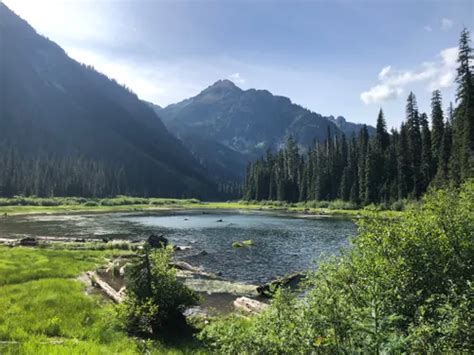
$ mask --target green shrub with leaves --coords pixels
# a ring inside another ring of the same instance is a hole
[[[177,280],[176,271],[169,266],[171,255],[171,248],[153,249],[146,243],[144,249],[140,252],[138,260],[127,269],[127,291],[126,298],[123,304],[119,306],[118,316],[127,331],[131,334],[150,337],[157,337],[162,330],[171,331],[182,325],[185,320],[182,313],[186,308],[197,304],[198,296],[183,284]]]
[[[398,353],[403,352],[414,353],[472,353],[474,349],[474,230],[474,181],[468,181],[461,188],[433,191],[426,196],[421,204],[409,206],[401,218],[390,220],[371,218],[359,222],[359,235],[352,240],[352,247],[344,252],[342,256],[322,263],[316,272],[308,276],[308,289],[304,297],[299,299],[279,291],[270,308],[260,315],[249,318],[230,318],[216,321],[202,331],[201,336],[213,350],[228,353],[267,353],[271,354],[292,353]]]

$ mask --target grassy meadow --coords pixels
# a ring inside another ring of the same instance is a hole
[[[177,347],[155,343],[149,343],[132,338],[122,331],[117,323],[113,304],[100,295],[90,295],[85,292],[86,286],[77,279],[80,274],[103,264],[110,257],[124,252],[120,250],[59,250],[43,248],[11,248],[0,246],[0,354],[137,354],[142,352],[179,354],[191,351],[186,343]]]

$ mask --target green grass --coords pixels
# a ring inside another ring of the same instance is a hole
[[[119,327],[114,318],[114,306],[99,295],[92,296],[85,293],[85,286],[75,278],[80,274],[105,263],[107,257],[124,252],[120,250],[63,250],[28,248],[11,248],[0,246],[0,354],[136,354],[145,352],[144,343],[128,336]],[[163,353],[178,354],[196,351],[195,344],[166,345],[155,343],[147,346],[149,353]]]
[[[374,215],[389,218],[399,217],[402,212],[395,209],[402,209],[406,201],[396,201],[402,204],[393,209],[370,205],[360,209],[348,202],[339,200],[331,201],[311,201],[296,203],[290,203],[279,201],[238,201],[216,202],[203,202],[193,199],[145,198],[119,196],[114,198],[98,199],[74,198],[38,198],[34,197],[28,198],[21,197],[9,198],[0,198],[0,215],[44,214],[51,213],[94,213],[151,211],[171,209],[229,209],[252,210],[268,210],[319,215],[337,216],[351,218],[355,218]]]

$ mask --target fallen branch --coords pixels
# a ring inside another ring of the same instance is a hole
[[[108,283],[101,279],[101,277],[95,272],[88,271],[86,274],[91,279],[92,283],[92,284],[97,286],[111,299],[115,302],[117,303],[121,303],[124,299],[124,294],[122,289],[118,292],[109,285]]]

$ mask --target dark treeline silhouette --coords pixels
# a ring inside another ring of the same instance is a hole
[[[314,200],[331,200],[340,199],[351,202],[356,205],[375,203],[387,203],[406,198],[419,198],[431,184],[441,185],[451,180],[456,184],[474,175],[474,83],[469,33],[465,29],[461,34],[458,57],[456,107],[450,105],[447,114],[443,114],[441,93],[437,90],[433,92],[431,103],[431,128],[427,114],[419,112],[414,93],[409,94],[406,106],[406,119],[398,130],[387,131],[384,113],[380,110],[377,120],[376,133],[370,136],[366,127],[362,127],[359,133],[348,138],[344,135],[333,136],[329,130],[325,142],[316,144],[305,154],[300,154],[295,140],[290,137],[287,142],[286,147],[275,154],[268,152],[266,157],[260,159],[248,166],[243,197],[248,200],[276,200],[292,202]]]

